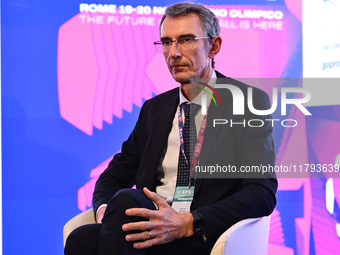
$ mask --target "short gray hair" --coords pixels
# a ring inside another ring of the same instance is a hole
[[[214,37],[219,35],[220,33],[220,28],[217,17],[216,17],[214,13],[202,5],[198,4],[188,3],[179,3],[169,6],[165,11],[165,13],[162,18],[160,24],[159,29],[160,29],[166,17],[177,17],[184,16],[191,13],[194,13],[198,15],[201,21],[203,30],[205,32],[205,36]]]
[[[198,4],[188,3],[179,3],[167,7],[163,16],[160,22],[159,31],[161,31],[161,27],[166,17],[179,17],[194,13],[198,15],[201,21],[203,30],[206,36],[212,38],[220,35],[220,27],[218,21],[218,19],[212,11],[202,5]],[[212,65],[214,69],[214,60],[212,60]]]

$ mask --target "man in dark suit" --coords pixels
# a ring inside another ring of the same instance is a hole
[[[93,200],[94,210],[98,224],[82,227],[74,231],[67,240],[64,254],[209,254],[215,241],[225,230],[242,219],[260,217],[271,213],[276,203],[275,195],[277,187],[275,175],[255,175],[250,177],[228,174],[221,178],[199,178],[190,171],[190,163],[195,161],[195,156],[184,150],[182,119],[187,105],[193,105],[201,90],[191,86],[190,81],[196,78],[206,79],[210,88],[214,86],[217,78],[224,78],[223,83],[233,84],[248,98],[248,86],[224,76],[213,69],[213,59],[219,52],[222,42],[218,21],[213,13],[201,5],[185,3],[168,7],[160,23],[161,41],[154,43],[163,53],[169,69],[174,79],[180,83],[180,87],[150,99],[142,107],[138,121],[128,140],[123,143],[121,152],[115,156],[97,182]],[[207,120],[199,113],[190,117],[199,131],[198,137],[204,139],[202,147],[196,145],[195,151],[199,150],[197,166],[211,165],[232,166],[239,170],[243,166],[273,165],[275,156],[271,134],[272,128],[267,116],[256,116],[246,109],[243,116],[233,116],[232,94],[226,90],[217,90],[224,107],[209,106]],[[177,188],[187,186],[194,192],[187,205],[183,205],[183,213],[175,210],[174,194]],[[253,104],[256,109],[269,109],[269,98],[263,91],[253,88]],[[213,126],[214,119],[227,119],[242,124]],[[246,126],[247,121],[255,118],[263,121],[264,125],[256,127]],[[188,182],[178,183],[184,175]],[[181,172],[187,163],[185,173]],[[135,184],[137,189],[129,189]],[[206,120],[206,126],[202,125]]]

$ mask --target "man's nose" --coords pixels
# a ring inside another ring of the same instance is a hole
[[[178,42],[172,42],[170,46],[169,52],[169,56],[172,58],[175,58],[181,56],[181,52],[179,47],[177,43]]]

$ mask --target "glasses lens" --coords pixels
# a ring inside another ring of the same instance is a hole
[[[180,47],[181,48],[186,50],[188,49],[192,49],[193,47],[194,42],[194,38],[191,38],[188,37],[179,39],[178,40],[177,42]]]
[[[157,52],[162,53],[163,51],[163,49],[162,44],[155,43],[155,45],[154,43]]]

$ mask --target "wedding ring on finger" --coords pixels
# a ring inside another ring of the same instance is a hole
[[[153,232],[149,231],[149,239],[153,238],[152,237],[152,233]]]

